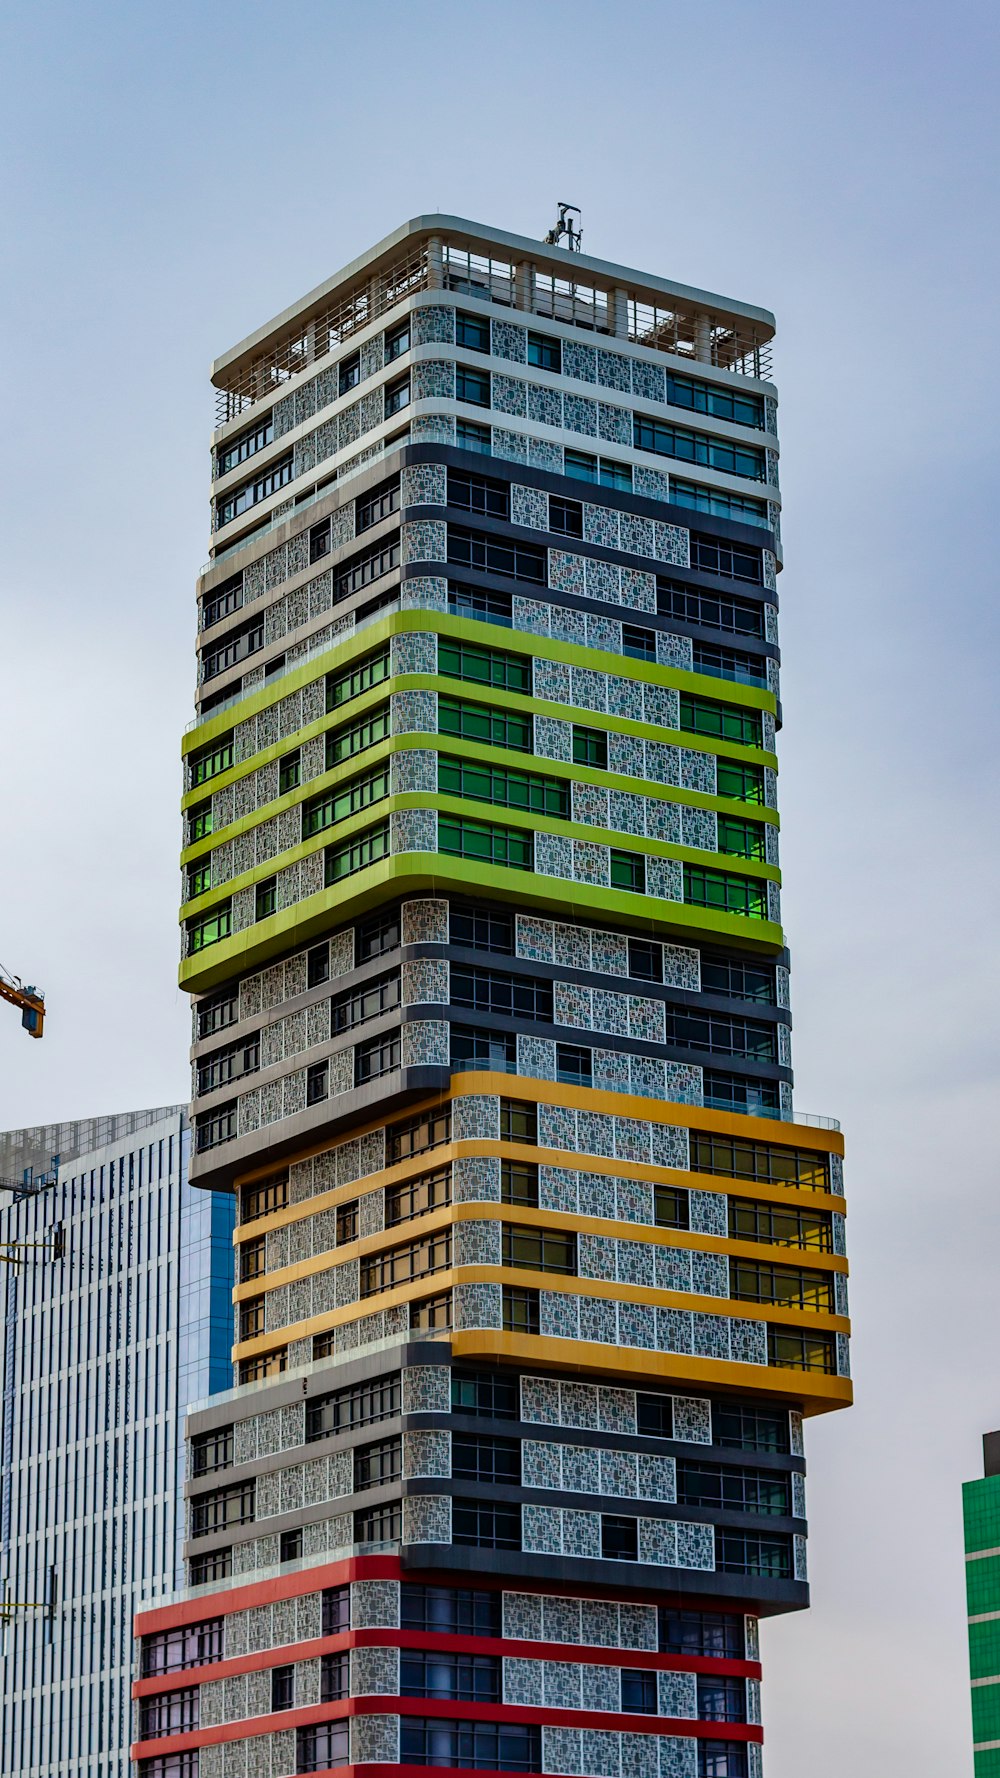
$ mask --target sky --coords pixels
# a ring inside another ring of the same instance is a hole
[[[130,5],[9,0],[0,19],[4,398],[0,615],[0,963],[46,990],[50,1018],[42,1044],[27,1040],[12,1009],[0,1021],[0,1129],[186,1098],[188,1019],[177,985],[179,735],[192,710],[195,575],[207,554],[211,359],[408,217],[439,209],[540,238],[562,199],[581,205],[587,251],[774,309],[784,495],[782,812],[785,919],[792,952],[797,1107],[840,1117],[846,1133],[856,1408],[809,1425],[812,1609],[764,1629],[766,1778],[953,1778],[972,1769],[965,1654],[960,1482],[980,1471],[979,1433],[999,1424],[996,1165],[990,1113],[996,1066],[996,593],[989,515],[996,512],[998,71],[1000,12],[985,3],[637,0],[616,10],[589,0],[334,3]]]

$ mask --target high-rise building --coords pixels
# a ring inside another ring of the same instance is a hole
[[[137,1757],[142,1778],[252,1778],[347,1768],[365,1776],[429,1768],[654,1778],[757,1778],[761,1766],[759,1618],[807,1603],[803,1418],[849,1402],[842,1142],[832,1119],[792,1116],[788,955],[780,922],[777,801],[779,492],[771,315],[747,304],[450,216],[410,221],[215,363],[211,560],[199,584],[197,719],[187,735],[182,984],[194,995],[194,1180],[238,1198],[235,1387],[190,1421],[188,1591],[138,1618]]]
[[[5,1619],[0,1646],[0,1776],[10,1778],[127,1778],[131,1729],[132,1621],[139,1599],[175,1592],[184,1521],[178,1509],[183,1408],[231,1380],[232,1205],[223,1196],[192,1191],[187,1182],[188,1118],[180,1106],[0,1134],[0,1178],[20,1191],[0,1204],[3,1412],[0,1442],[0,1591]]]
[[[984,1477],[964,1484],[963,1491],[967,1602],[975,1778],[1000,1778],[1000,1431],[984,1435]]]

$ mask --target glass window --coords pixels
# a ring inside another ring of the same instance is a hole
[[[682,1188],[658,1183],[654,1185],[654,1220],[658,1226],[680,1229],[690,1228],[690,1197],[688,1191]]]
[[[452,698],[441,694],[438,703],[438,728],[440,733],[478,742],[482,744],[526,752],[532,750],[532,722],[530,717],[505,710]]]
[[[388,486],[376,492],[363,501],[358,503],[355,524],[356,533],[360,533],[381,522],[399,509],[400,499],[400,486],[398,478]]]
[[[279,763],[279,794],[284,794],[299,787],[301,780],[301,751],[297,749],[285,756]]]
[[[658,1712],[657,1685],[657,1676],[655,1672],[625,1667],[621,1671],[621,1707],[623,1712],[654,1713]]]
[[[244,1242],[239,1246],[240,1281],[250,1281],[264,1274],[266,1267],[266,1238],[261,1236],[254,1240]]]
[[[326,708],[329,713],[387,679],[390,673],[389,649],[385,648],[365,658],[340,674],[328,676],[326,687]]]
[[[510,1722],[454,1721],[439,1717],[421,1718],[406,1715],[400,1718],[400,1762],[407,1765],[441,1767],[509,1773],[539,1773],[542,1769],[542,1730],[535,1725]]]
[[[495,1072],[517,1073],[516,1036],[512,1033],[493,1032],[453,1023],[450,1028],[450,1062],[453,1069],[466,1070],[480,1069]]]
[[[229,770],[234,762],[232,731],[194,751],[189,757],[189,780],[192,788]]]
[[[759,430],[764,424],[764,404],[761,396],[735,388],[707,383],[668,371],[667,376],[667,403],[714,416]]]
[[[746,746],[761,747],[763,743],[762,716],[760,710],[744,708],[738,705],[719,703],[682,693],[680,699],[679,728],[684,731],[705,735]]]
[[[596,457],[584,452],[566,449],[564,455],[564,469],[567,476],[594,483],[598,482],[598,463]]]
[[[421,1298],[410,1303],[409,1325],[411,1330],[432,1331],[450,1330],[452,1323],[452,1299],[450,1290],[430,1297]]]
[[[547,577],[546,551],[538,546],[491,534],[467,531],[449,524],[447,556],[449,564],[473,569],[483,573],[544,585]]]
[[[683,867],[685,903],[709,908],[757,920],[767,920],[766,885],[763,881],[686,864]]]
[[[764,451],[754,446],[690,430],[671,423],[636,415],[634,421],[634,448],[709,467],[726,474],[757,480],[765,480],[766,468]]]
[[[192,954],[207,948],[229,937],[231,933],[231,904],[227,902],[204,914],[195,917],[187,923],[189,949]]]
[[[785,1472],[727,1467],[705,1461],[682,1459],[677,1463],[677,1499],[679,1504],[745,1513],[773,1516],[788,1516],[790,1509],[789,1481]]]
[[[825,1314],[835,1314],[832,1273],[741,1259],[730,1259],[730,1294],[736,1300],[774,1304]]]
[[[574,1275],[576,1271],[576,1240],[572,1233],[542,1228],[503,1225],[503,1265]]]
[[[646,661],[655,663],[657,657],[656,644],[656,633],[643,627],[624,624],[622,628],[622,651],[624,655]]]
[[[325,880],[328,886],[362,870],[388,855],[389,849],[389,825],[386,821],[336,848],[329,848],[326,853]]]
[[[509,484],[492,480],[484,476],[449,470],[447,482],[447,504],[462,510],[504,519],[510,516]]]
[[[452,1436],[452,1476],[463,1479],[470,1479],[489,1484],[519,1484],[521,1479],[520,1456],[520,1441],[515,1439],[481,1437],[455,1432]]]
[[[238,1019],[238,993],[230,987],[222,992],[197,1002],[197,1028],[199,1041],[208,1037],[226,1028]]]
[[[402,1522],[401,1503],[397,1500],[354,1511],[354,1542],[362,1544],[383,1544],[399,1541],[402,1533]]]
[[[456,421],[456,448],[478,452],[480,454],[491,454],[491,427],[459,417]]]
[[[671,1396],[639,1393],[637,1395],[637,1430],[642,1435],[668,1439],[673,1437],[673,1417]]]
[[[252,456],[273,442],[273,414],[269,413],[253,426],[220,446],[217,453],[215,475],[220,478],[230,472]]]
[[[720,1572],[763,1576],[779,1579],[790,1579],[792,1575],[792,1561],[791,1538],[785,1535],[774,1533],[768,1535],[730,1530],[717,1527],[716,1532],[716,1569]]]
[[[698,1778],[748,1778],[748,1758],[746,1743],[730,1743],[718,1741],[699,1741],[698,1746]]]
[[[394,1374],[350,1386],[308,1401],[306,1407],[306,1443],[398,1416],[401,1405],[401,1385],[399,1372]]]
[[[490,323],[487,316],[458,311],[455,316],[456,344],[462,347],[487,353],[491,351],[490,332]]]
[[[663,979],[663,949],[661,943],[629,938],[628,943],[628,974],[634,979],[660,983]]]
[[[296,1772],[307,1773],[347,1765],[349,1757],[349,1724],[345,1722],[331,1722],[296,1728]]]
[[[780,1407],[771,1408],[761,1407],[738,1400],[713,1402],[712,1411],[713,1442],[722,1448],[762,1450],[786,1455],[790,1449],[790,1436],[788,1410]]]
[[[499,1592],[425,1585],[403,1582],[401,1588],[401,1628],[408,1630],[455,1635],[471,1635],[500,1637],[502,1633],[502,1596]]]
[[[320,1702],[339,1701],[349,1696],[349,1652],[345,1651],[326,1654],[321,1657],[320,1678]]]
[[[451,1168],[446,1167],[385,1188],[385,1225],[390,1227],[448,1205],[451,1201]]]
[[[552,985],[550,981],[533,976],[512,975],[496,970],[455,963],[451,967],[451,1005],[476,1010],[551,1022],[553,1010]]]
[[[612,849],[610,853],[610,879],[612,887],[640,893],[645,893],[645,862],[644,855]]]
[[[223,1653],[223,1618],[219,1617],[191,1625],[183,1625],[142,1638],[141,1672],[143,1677],[150,1677],[189,1667],[220,1660]]]
[[[792,1205],[767,1203],[729,1197],[729,1233],[736,1240],[766,1242],[777,1245],[815,1249],[819,1251],[832,1252],[832,1221],[829,1214]]]
[[[579,538],[583,537],[583,508],[580,502],[550,495],[548,503],[549,530],[558,534]]]
[[[307,955],[307,985],[310,989],[325,984],[330,978],[330,960],[329,941],[324,941],[321,945],[311,948]]]
[[[527,338],[527,364],[560,374],[562,369],[561,342],[558,337],[529,331]]]
[[[385,335],[385,363],[391,363],[410,349],[410,323],[408,319],[392,329],[387,331]]]
[[[233,1426],[229,1425],[194,1437],[191,1442],[192,1475],[198,1477],[233,1466]]]
[[[556,1077],[558,1081],[573,1084],[590,1085],[592,1078],[592,1052],[590,1048],[568,1044],[556,1043]]]
[[[452,1541],[456,1545],[470,1545],[488,1548],[521,1550],[521,1510],[518,1504],[505,1501],[490,1501],[457,1497],[453,1501]]]
[[[440,674],[509,691],[531,694],[531,658],[507,653],[462,642],[453,642],[440,638],[438,646],[438,670]]]
[[[354,1488],[356,1492],[396,1482],[401,1478],[402,1470],[401,1439],[397,1436],[356,1448],[354,1452]]]
[[[658,1644],[660,1652],[696,1657],[742,1661],[745,1657],[744,1621],[742,1616],[734,1613],[707,1612],[661,1607],[659,1611],[659,1631]]]
[[[450,1230],[445,1229],[398,1247],[363,1256],[361,1262],[360,1294],[364,1298],[448,1268],[451,1262]]]
[[[638,1521],[634,1518],[616,1515],[601,1514],[601,1554],[604,1559],[638,1561]]]
[[[306,1077],[306,1102],[308,1107],[321,1102],[328,1098],[329,1084],[329,1064],[328,1060],[308,1066]]]
[[[213,818],[211,800],[209,799],[188,809],[187,814],[187,843],[192,844],[209,836],[213,830]]]
[[[245,1223],[269,1214],[286,1206],[288,1202],[288,1178],[287,1171],[266,1180],[242,1187],[241,1222]]]
[[[456,365],[456,399],[470,404],[490,407],[490,374],[460,365]]]
[[[537,1107],[534,1103],[500,1099],[500,1137],[502,1141],[518,1141],[534,1144],[537,1140]]]
[[[343,1585],[324,1589],[321,1595],[321,1635],[326,1637],[344,1633],[350,1630],[350,1585]]]
[[[514,915],[487,906],[473,907],[452,903],[450,911],[450,943],[493,953],[512,955],[514,951]]]
[[[517,1334],[538,1336],[540,1329],[540,1315],[539,1294],[537,1290],[504,1285],[502,1299],[503,1330]]]
[[[406,408],[410,403],[410,379],[408,373],[385,386],[384,413],[386,420]]]
[[[701,572],[750,584],[762,584],[763,577],[761,552],[744,545],[736,545],[729,542],[691,533],[691,567]]]
[[[441,853],[515,869],[531,870],[533,866],[533,837],[530,831],[511,829],[442,814],[439,818],[438,843]]]
[[[451,1399],[453,1412],[492,1418],[519,1419],[519,1381],[505,1372],[493,1371],[468,1373],[453,1370],[451,1376]]]
[[[140,1700],[140,1739],[149,1739],[196,1730],[199,1725],[199,1690],[196,1686],[184,1689],[158,1693]]]
[[[608,763],[608,746],[607,733],[602,730],[597,730],[573,724],[573,763],[597,769],[606,770]]]
[[[446,1143],[451,1140],[451,1123],[450,1108],[446,1106],[437,1110],[420,1114],[389,1127],[386,1134],[387,1164],[392,1164]]]
[[[659,615],[693,625],[764,639],[764,606],[733,595],[706,591],[657,577],[657,610]],[[696,542],[692,538],[692,551]]]
[[[271,1710],[275,1712],[293,1708],[295,1701],[295,1668],[293,1664],[289,1664],[271,1668]]]
[[[338,393],[342,396],[360,383],[360,352],[354,352],[343,359],[340,363],[338,371]]]
[[[276,877],[272,876],[259,883],[256,887],[255,898],[255,915],[257,920],[261,920],[275,913],[277,908],[277,886]]]
[[[461,1653],[403,1649],[400,1656],[400,1691],[402,1696],[454,1699],[480,1704],[501,1702],[501,1666],[498,1657]]]
[[[631,465],[615,460],[601,457],[599,465],[599,480],[601,484],[623,491],[631,491],[633,484],[633,473]]]
[[[674,504],[694,510],[711,513],[736,522],[766,527],[769,523],[768,507],[765,501],[723,492],[671,477],[671,500]]]
[[[504,1159],[501,1163],[501,1202],[538,1208],[539,1200],[538,1166],[533,1163]]]

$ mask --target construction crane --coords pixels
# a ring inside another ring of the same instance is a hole
[[[24,985],[18,977],[10,975],[0,965],[0,998],[21,1009],[22,1025],[32,1038],[42,1038],[45,1012],[44,994],[32,985]]]

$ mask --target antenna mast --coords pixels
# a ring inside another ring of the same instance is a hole
[[[565,236],[567,251],[579,253],[582,249],[582,226],[574,226],[572,216],[580,217],[582,213],[578,207],[558,200],[559,220],[544,237],[545,244],[558,245]]]

